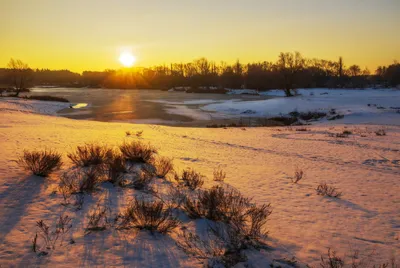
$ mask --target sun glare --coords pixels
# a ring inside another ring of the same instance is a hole
[[[124,66],[126,67],[130,67],[133,66],[136,60],[136,59],[131,53],[127,52],[124,52],[120,54],[119,59],[120,63]]]

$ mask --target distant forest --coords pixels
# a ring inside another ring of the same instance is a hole
[[[49,86],[78,87],[94,87],[132,89],[166,89],[174,87],[185,86],[193,88],[244,88],[261,90],[276,89],[283,89],[289,97],[295,88],[309,88],[318,87],[341,88],[388,87],[394,87],[400,85],[400,65],[397,61],[388,66],[380,66],[373,72],[367,69],[363,69],[356,65],[346,66],[341,56],[337,61],[304,58],[299,52],[292,53],[280,53],[277,62],[270,62],[266,61],[244,64],[239,61],[233,64],[218,63],[201,58],[188,63],[177,63],[146,68],[133,68],[117,70],[106,70],[102,72],[85,71],[81,74],[65,70],[30,69],[28,65],[19,60],[10,60],[7,68],[0,69],[0,85],[12,87]],[[23,83],[19,80],[23,75]]]

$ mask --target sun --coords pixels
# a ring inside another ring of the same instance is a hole
[[[122,52],[119,57],[119,60],[122,65],[126,67],[132,67],[134,64],[136,60],[136,59],[131,53],[127,52]]]

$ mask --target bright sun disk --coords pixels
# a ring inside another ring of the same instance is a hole
[[[126,67],[131,67],[135,63],[136,59],[131,53],[127,52],[124,52],[120,54],[119,60],[122,65]]]

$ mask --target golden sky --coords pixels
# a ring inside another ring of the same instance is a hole
[[[206,57],[211,60],[233,62],[238,59],[243,63],[262,60],[275,61],[279,52],[300,51],[305,57],[315,57],[333,60],[343,56],[346,65],[357,63],[363,68],[367,67],[374,71],[377,65],[386,65],[400,59],[400,0],[141,0],[0,0],[0,67],[5,67],[11,57],[21,59],[34,68],[69,69],[73,71],[115,69],[121,67],[118,58],[121,51],[130,50],[137,57],[137,66],[149,66],[173,62],[187,62],[200,57]]]

